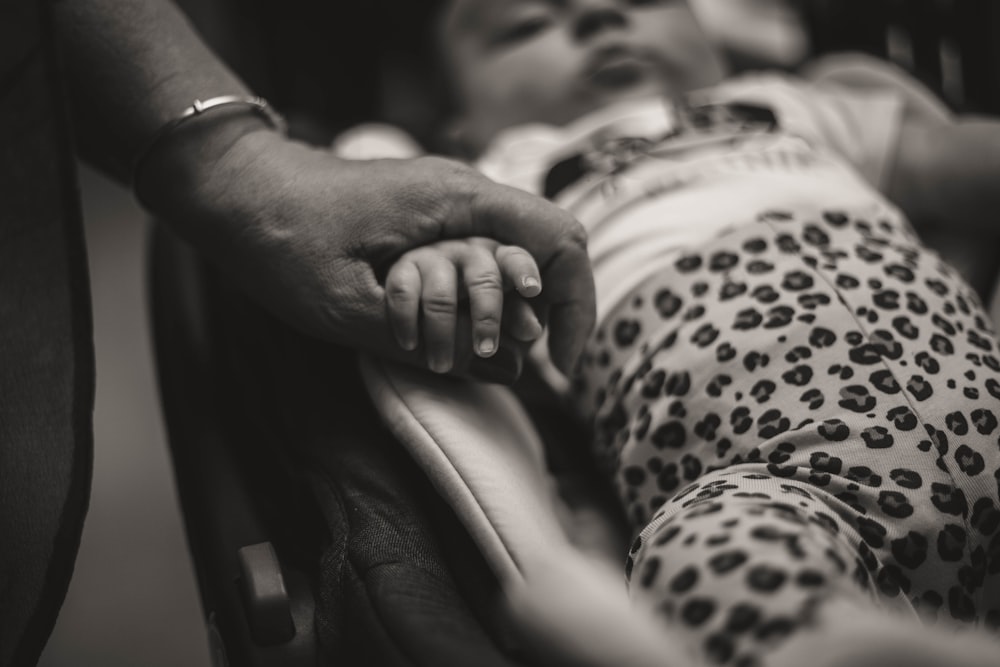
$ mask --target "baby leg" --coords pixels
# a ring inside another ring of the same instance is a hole
[[[879,598],[870,574],[878,569],[878,562],[851,526],[841,519],[820,493],[804,484],[767,475],[764,466],[749,465],[709,474],[674,497],[634,541],[627,566],[633,598],[653,605],[665,619],[682,626],[689,641],[689,650],[709,663],[745,666],[763,664],[760,657],[779,646],[789,636],[813,624],[820,605],[835,598],[855,602],[860,607],[873,607]]]
[[[577,392],[581,412],[594,415],[596,454],[610,473],[634,529],[645,527],[632,555],[632,591],[688,631],[693,651],[729,664],[750,663],[810,634],[817,642],[850,635],[831,609],[855,609],[848,617],[876,629],[903,618],[914,643],[934,634],[910,622],[917,615],[929,623],[1000,628],[1000,452],[997,448],[1000,408],[1000,348],[971,290],[916,241],[893,215],[873,212],[774,213],[694,249],[639,287],[603,321],[587,354]],[[754,606],[759,627],[727,635],[728,616],[742,603]],[[717,551],[738,548],[746,553],[739,565],[719,573],[711,567]],[[749,581],[770,581],[774,591],[754,589]],[[672,585],[687,567],[696,574],[680,578],[681,594]]]
[[[649,605],[686,640],[686,649],[699,663],[737,665],[852,667],[901,664],[911,667],[947,664],[966,666],[994,665],[1000,646],[982,637],[954,637],[943,631],[918,627],[911,607],[880,594],[876,573],[885,566],[842,515],[851,511],[835,499],[809,485],[768,475],[763,467],[750,465],[705,476],[672,499],[633,543],[627,566],[632,596],[638,603]]]

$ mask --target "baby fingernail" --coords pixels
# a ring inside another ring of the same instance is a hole
[[[495,342],[491,339],[483,339],[478,346],[478,351],[480,356],[485,357],[489,356],[493,354],[496,348]]]
[[[526,289],[532,289],[539,288],[540,284],[538,280],[532,276],[524,276],[522,279],[522,286]]]
[[[429,362],[429,368],[434,372],[440,374],[448,373],[451,369],[451,364],[448,360],[442,359],[431,359]]]

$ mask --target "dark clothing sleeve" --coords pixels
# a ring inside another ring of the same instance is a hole
[[[64,119],[53,38],[47,17],[48,3],[29,0],[7,0],[0,5],[0,591],[0,667],[35,665],[66,593],[80,539],[89,493],[92,452],[92,415],[94,384],[92,333],[86,261],[71,146]]]

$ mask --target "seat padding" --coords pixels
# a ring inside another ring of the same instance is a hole
[[[457,380],[370,359],[362,363],[362,374],[378,409],[389,428],[419,464],[439,492],[454,509],[498,577],[506,584],[522,580],[531,560],[546,552],[570,548],[558,519],[554,484],[546,472],[543,448],[538,436],[515,397],[503,387]]]
[[[546,468],[542,443],[523,407],[507,388],[444,377],[392,363],[362,358],[362,374],[370,394],[384,422],[414,458],[458,516],[498,578],[506,597],[514,631],[542,660],[570,660],[576,665],[685,665],[664,627],[644,607],[631,604],[620,569],[573,546],[559,517],[573,515],[560,506],[554,483]]]

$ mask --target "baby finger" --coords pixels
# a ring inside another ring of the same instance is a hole
[[[542,289],[540,272],[534,259],[527,251],[520,247],[509,245],[499,245],[496,249],[495,254],[496,260],[506,281],[515,288],[522,297],[532,298],[541,293]]]
[[[398,343],[404,350],[411,351],[417,348],[419,341],[418,325],[421,296],[421,274],[415,263],[404,259],[393,265],[386,278],[385,289],[387,313],[391,329]]]
[[[455,266],[449,261],[443,258],[439,260],[426,260],[419,265],[422,285],[421,300],[424,340],[429,369],[437,373],[447,373],[452,369],[454,362],[454,354],[457,312],[457,279]]]
[[[484,248],[470,246],[462,258],[462,270],[464,283],[468,296],[472,325],[473,343],[476,354],[484,358],[492,356],[497,350],[504,304],[503,281],[500,270],[492,254]]]
[[[543,328],[530,303],[523,298],[515,294],[510,294],[504,304],[504,332],[516,340],[523,342],[531,342],[537,340],[543,334]]]

